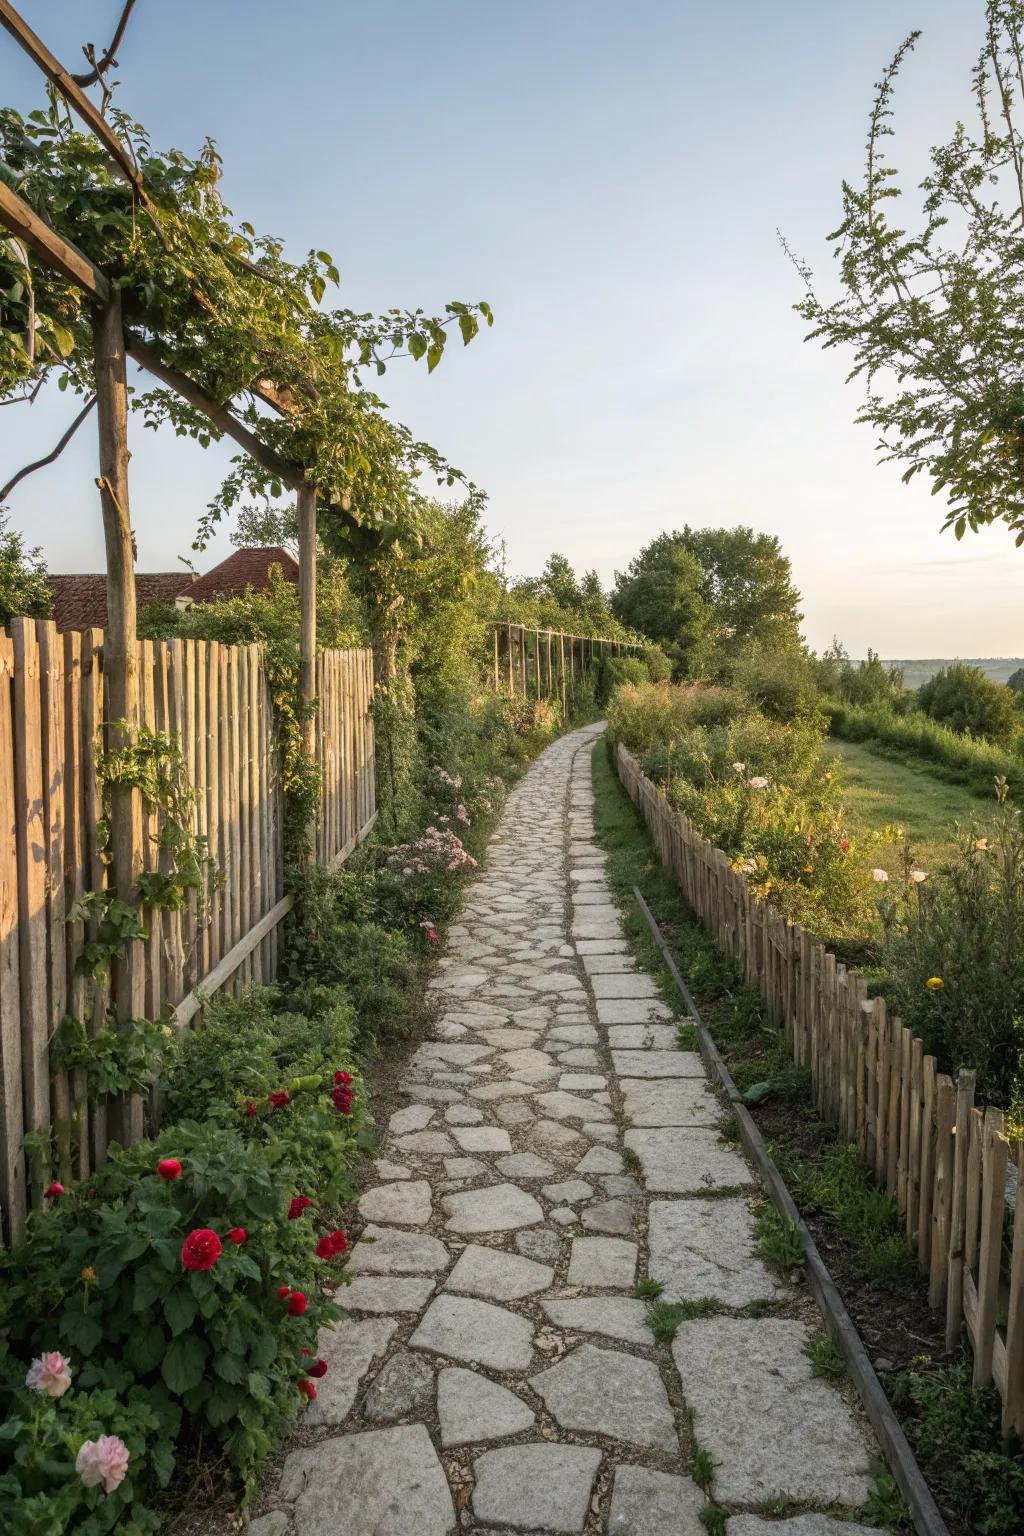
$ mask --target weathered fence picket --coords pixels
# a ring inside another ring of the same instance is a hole
[[[88,925],[68,917],[86,892],[106,887],[109,860],[96,831],[103,811],[98,762],[112,741],[101,632],[58,634],[52,622],[19,619],[0,641],[0,1238],[17,1243],[46,1178],[85,1176],[104,1161],[109,1138],[134,1139],[142,1133],[142,1105],[88,1100],[84,1070],[50,1072],[50,1043],[64,1015],[78,1017],[92,1034],[105,1025],[114,995],[110,984],[84,976],[79,963]],[[270,689],[260,647],[179,640],[137,643],[140,723],[177,740],[195,797],[194,829],[205,837],[218,874],[205,904],[193,900],[181,911],[143,909],[149,933],[128,981],[140,1015],[187,1025],[201,1010],[203,998],[226,983],[272,979],[277,970],[277,926],[292,904],[284,889],[281,795]],[[365,837],[374,819],[372,660],[368,650],[324,652],[317,657],[317,757],[323,773],[315,852],[323,865],[339,862]],[[131,858],[139,869],[159,869],[158,817],[140,807]],[[35,1137],[26,1160],[25,1134]]]
[[[781,1025],[797,1062],[808,1068],[814,1100],[823,1115],[858,1147],[881,1185],[895,1201],[928,1282],[930,1305],[946,1312],[946,1346],[952,1351],[965,1332],[974,1354],[974,1385],[995,1384],[1002,1398],[1004,1431],[1024,1434],[1024,1218],[1015,1221],[1012,1251],[1007,1260],[1003,1241],[1009,1149],[1001,1111],[974,1106],[974,1073],[962,1073],[956,1085],[899,1019],[889,1017],[883,999],[867,999],[865,984],[799,925],[786,924],[767,904],[754,899],[742,874],[690,826],[643,773],[635,758],[619,743],[615,758],[622,783],[644,816],[662,861],[671,869],[689,905],[765,1000],[766,1010]],[[1018,1169],[1024,1173],[1024,1144],[1015,1151]],[[1000,1325],[1001,1303],[1005,1304],[1006,1328]]]

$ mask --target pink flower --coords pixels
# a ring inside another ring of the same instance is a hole
[[[33,1360],[25,1379],[25,1385],[39,1394],[54,1398],[62,1396],[71,1385],[71,1371],[69,1363],[59,1351],[48,1352]]]
[[[101,1484],[107,1494],[114,1492],[126,1476],[130,1454],[124,1442],[117,1435],[103,1435],[97,1440],[84,1442],[77,1455],[75,1468],[85,1487],[93,1487]]]
[[[888,882],[889,878],[888,872],[882,868],[875,868],[871,871],[872,879],[877,883],[884,883]]]
[[[56,1199],[64,1195],[66,1191],[62,1183],[58,1181],[54,1181],[44,1190],[44,1198]]]

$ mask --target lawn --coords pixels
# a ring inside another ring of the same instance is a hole
[[[951,848],[953,823],[974,815],[985,817],[996,801],[978,797],[965,788],[941,782],[923,770],[875,753],[866,745],[834,740],[828,742],[827,751],[840,765],[849,830],[859,839],[890,824],[902,827],[908,832],[915,863],[925,870],[935,870]],[[894,875],[900,867],[900,854],[897,845],[881,842],[871,861]]]

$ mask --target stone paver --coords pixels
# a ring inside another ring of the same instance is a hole
[[[754,1505],[771,1498],[796,1503],[862,1505],[870,1495],[872,1448],[842,1397],[823,1379],[815,1376],[804,1349],[811,1333],[803,1322],[781,1318],[713,1318],[681,1322],[671,1349],[694,1417],[694,1434],[715,1461],[713,1492],[720,1502]]]
[[[591,1489],[601,1458],[601,1451],[572,1445],[538,1444],[509,1447],[484,1453],[475,1463],[476,1483],[471,1500],[474,1516],[492,1525],[511,1525],[518,1529],[559,1532],[571,1536],[583,1532],[589,1508]]]
[[[604,855],[594,844],[590,748],[600,729],[588,726],[553,743],[516,788],[428,986],[437,1018],[394,1084],[400,1099],[382,1134],[373,1183],[358,1201],[361,1223],[337,1300],[353,1314],[317,1339],[329,1368],[301,1422],[328,1437],[291,1451],[252,1536],[574,1536],[700,1536],[706,1496],[690,1479],[691,1431],[715,1462],[712,1495],[725,1509],[727,1536],[865,1536],[860,1527],[817,1512],[826,1507],[855,1516],[867,1496],[873,1447],[839,1390],[813,1373],[805,1354],[807,1308],[758,1259],[747,1197],[756,1182],[742,1155],[719,1137],[724,1110],[709,1085],[699,1053],[679,1047],[678,1016],[631,954]],[[670,1351],[655,1341],[646,1304],[634,1289],[641,1276],[660,1282],[663,1302],[710,1299],[733,1314],[682,1321]],[[769,1521],[755,1512],[766,1498],[786,1500],[787,1516]]]

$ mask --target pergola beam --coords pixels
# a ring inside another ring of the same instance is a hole
[[[57,233],[32,209],[28,203],[0,180],[0,224],[57,272],[99,304],[104,306],[110,298],[110,285],[105,275],[84,253]]]

